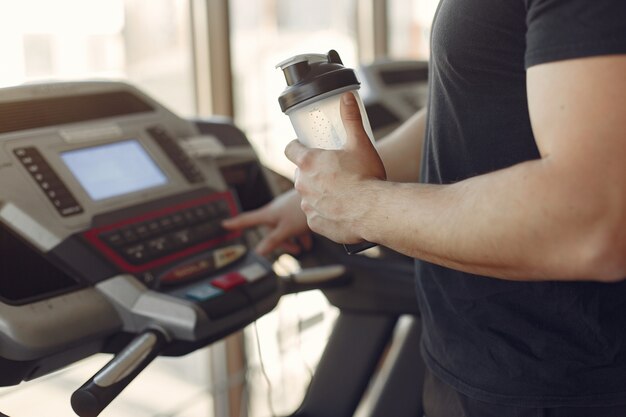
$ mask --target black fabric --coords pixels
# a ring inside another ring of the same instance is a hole
[[[509,406],[489,403],[473,399],[460,393],[427,370],[425,376],[422,399],[424,397],[424,413],[426,417],[622,417],[626,416],[626,405],[587,407],[531,407]]]
[[[418,263],[417,291],[424,322],[423,350],[426,362],[437,376],[470,398],[497,404],[540,407],[626,404],[626,282],[607,284],[588,282],[513,282],[468,274],[425,263]],[[422,180],[430,183],[447,184],[539,157],[530,124],[526,94],[526,68],[551,61],[606,54],[626,53],[626,0],[441,0],[432,31],[431,85],[427,131],[422,166]]]

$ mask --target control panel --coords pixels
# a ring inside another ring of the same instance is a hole
[[[270,201],[273,190],[244,135],[227,121],[190,121],[181,118],[133,86],[118,82],[77,82],[30,85],[0,89],[0,304],[0,385],[10,385],[42,375],[99,351],[118,352],[130,336],[141,335],[128,347],[135,353],[139,344],[163,350],[146,356],[187,353],[244,326],[275,307],[281,292],[270,263],[250,250],[256,232],[229,231],[222,227],[223,220]],[[191,141],[204,150],[200,158],[189,145]]]
[[[61,216],[69,216],[80,213],[84,210],[72,193],[52,169],[36,147],[31,146],[29,147],[19,147],[14,149],[13,152],[23,166],[28,172]]]
[[[179,204],[114,223],[88,230],[82,234],[90,244],[122,270],[133,273],[142,272],[215,247],[222,243],[231,241],[239,236],[240,232],[228,232],[221,227],[221,222],[237,213],[233,195],[228,192],[209,194],[201,198],[183,202]],[[211,262],[214,268],[219,268],[227,262],[227,257],[215,255],[215,262]],[[224,251],[211,251],[219,254]]]

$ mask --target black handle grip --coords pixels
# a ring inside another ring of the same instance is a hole
[[[96,417],[115,398],[162,350],[168,342],[165,334],[157,330],[151,329],[140,334],[134,339],[96,374],[82,386],[71,395],[71,406],[79,417]]]

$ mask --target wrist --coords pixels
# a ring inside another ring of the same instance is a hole
[[[385,220],[383,216],[382,202],[384,202],[385,186],[389,184],[384,181],[376,179],[370,179],[362,181],[357,193],[355,193],[355,204],[357,205],[356,216],[353,223],[355,233],[362,239],[367,241],[376,243],[378,238],[380,229],[382,224]]]

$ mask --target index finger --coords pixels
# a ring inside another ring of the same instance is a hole
[[[285,154],[288,159],[295,164],[300,167],[304,161],[304,159],[309,150],[309,149],[296,140],[292,140],[286,147],[285,150]]]
[[[267,224],[270,223],[269,219],[263,210],[264,209],[258,209],[254,210],[240,214],[232,218],[227,219],[222,222],[222,226],[228,229],[243,229],[263,224]]]

